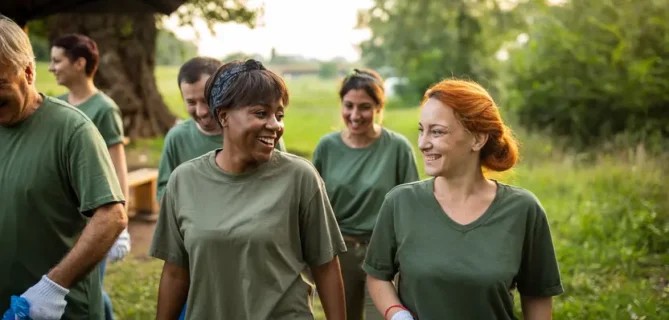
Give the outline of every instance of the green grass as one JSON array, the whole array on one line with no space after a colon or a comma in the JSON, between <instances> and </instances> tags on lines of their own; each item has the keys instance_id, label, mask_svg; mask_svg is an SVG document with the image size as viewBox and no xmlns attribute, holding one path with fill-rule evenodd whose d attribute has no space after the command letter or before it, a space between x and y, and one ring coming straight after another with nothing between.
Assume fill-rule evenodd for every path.
<instances>
[{"instance_id":1,"label":"green grass","mask_svg":"<svg viewBox=\"0 0 669 320\"><path fill-rule=\"evenodd\" d=\"M564 152L544 137L518 131L523 157L520 165L510 173L494 176L501 180L530 190L539 197L548 215L566 292L554 300L554 319L669 319L669 201L666 163L658 160L629 161L633 156L604 157L594 160L590 157ZM292 94L285 120L286 126L285 140L289 151L309 158L320 137L341 127L336 82L318 80L313 77L286 81ZM105 284L113 300L118 319L154 319L161 263L153 259L130 259L124 262L109 266ZM386 110L384 125L405 135L416 147L418 110L414 108ZM171 110L182 117L186 116L175 81L177 68L161 68L157 70L158 85ZM129 150L150 155L147 163L156 165L163 139L135 141ZM38 68L38 88L45 92L59 93L64 92L48 80L53 79L41 64ZM419 168L422 173L422 160L417 153ZM317 309L318 319L323 319L322 311Z\"/></svg>"}]
</instances>

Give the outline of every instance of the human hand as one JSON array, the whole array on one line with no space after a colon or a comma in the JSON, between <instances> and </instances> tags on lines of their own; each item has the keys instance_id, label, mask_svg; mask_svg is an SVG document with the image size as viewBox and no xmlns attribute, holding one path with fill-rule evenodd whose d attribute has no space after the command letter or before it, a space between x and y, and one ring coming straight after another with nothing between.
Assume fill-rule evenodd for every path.
<instances>
[{"instance_id":1,"label":"human hand","mask_svg":"<svg viewBox=\"0 0 669 320\"><path fill-rule=\"evenodd\" d=\"M11 311L15 314L15 319L50 320L59 320L63 315L67 304L65 297L70 291L65 288L50 280L45 274L38 283L31 287L19 297L13 296L12 299ZM29 318L24 316L27 310Z\"/></svg>"},{"instance_id":2,"label":"human hand","mask_svg":"<svg viewBox=\"0 0 669 320\"><path fill-rule=\"evenodd\" d=\"M393 315L390 320L414 320L414 319L410 312L406 310L401 310Z\"/></svg>"},{"instance_id":3,"label":"human hand","mask_svg":"<svg viewBox=\"0 0 669 320\"><path fill-rule=\"evenodd\" d=\"M110 263L113 263L121 260L127 256L130 251L131 247L130 235L126 229L124 229L119 236L110 250L107 255Z\"/></svg>"}]
</instances>

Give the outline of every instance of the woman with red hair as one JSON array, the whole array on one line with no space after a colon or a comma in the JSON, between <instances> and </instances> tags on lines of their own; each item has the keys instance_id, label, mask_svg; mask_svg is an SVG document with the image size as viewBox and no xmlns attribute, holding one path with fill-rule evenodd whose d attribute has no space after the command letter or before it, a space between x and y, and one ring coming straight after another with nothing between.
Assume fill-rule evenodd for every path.
<instances>
[{"instance_id":1,"label":"woman with red hair","mask_svg":"<svg viewBox=\"0 0 669 320\"><path fill-rule=\"evenodd\" d=\"M388 319L516 319L513 309L513 291L517 289L521 296L522 311L525 319L551 319L553 297L564 292L546 214L539 201L530 191L502 183L485 177L484 170L501 172L511 169L519 159L517 143L511 131L502 121L497 106L487 91L472 81L444 80L430 88L424 95L419 124L419 147L422 152L426 172L432 178L395 187L385 197L368 249L363 268L367 274L368 289L377 308ZM391 281L399 272L399 287L397 292Z\"/></svg>"}]
</instances>

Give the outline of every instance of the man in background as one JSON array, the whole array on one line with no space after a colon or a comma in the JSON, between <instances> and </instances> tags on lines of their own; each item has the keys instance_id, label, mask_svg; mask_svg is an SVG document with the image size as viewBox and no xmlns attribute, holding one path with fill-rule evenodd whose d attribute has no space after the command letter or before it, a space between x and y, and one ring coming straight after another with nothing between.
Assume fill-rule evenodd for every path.
<instances>
[{"instance_id":1,"label":"man in background","mask_svg":"<svg viewBox=\"0 0 669 320\"><path fill-rule=\"evenodd\" d=\"M204 96L205 85L210 76L214 74L219 67L223 65L221 61L207 57L195 57L182 65L178 73L177 82L187 109L190 118L175 125L166 135L159 165L159 173L156 199L159 203L170 175L173 170L182 163L200 156L214 149L222 148L223 142L221 127L210 113L208 103ZM274 149L286 151L282 138Z\"/></svg>"}]
</instances>

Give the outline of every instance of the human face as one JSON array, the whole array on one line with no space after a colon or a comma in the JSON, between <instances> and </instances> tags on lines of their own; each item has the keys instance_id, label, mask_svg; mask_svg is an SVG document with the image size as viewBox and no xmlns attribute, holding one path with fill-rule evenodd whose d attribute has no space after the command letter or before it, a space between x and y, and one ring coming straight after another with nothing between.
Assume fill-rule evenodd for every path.
<instances>
[{"instance_id":1,"label":"human face","mask_svg":"<svg viewBox=\"0 0 669 320\"><path fill-rule=\"evenodd\" d=\"M23 119L27 108L29 104L29 93L34 82L35 76L33 67L30 65L23 70L18 70L13 66L0 62L0 126L6 127L10 126Z\"/></svg>"},{"instance_id":2,"label":"human face","mask_svg":"<svg viewBox=\"0 0 669 320\"><path fill-rule=\"evenodd\" d=\"M419 125L419 136L418 147L422 151L426 175L435 176L449 176L471 167L479 167L478 158L481 145L480 137L471 134L458 119L452 108L443 104L439 100L432 98L426 101L421 110Z\"/></svg>"},{"instance_id":3,"label":"human face","mask_svg":"<svg viewBox=\"0 0 669 320\"><path fill-rule=\"evenodd\" d=\"M51 58L48 71L54 74L57 83L68 88L80 78L85 78L85 59L80 58L75 61L71 61L65 54L65 51L62 47L51 47Z\"/></svg>"},{"instance_id":4,"label":"human face","mask_svg":"<svg viewBox=\"0 0 669 320\"><path fill-rule=\"evenodd\" d=\"M192 117L202 131L206 133L216 133L220 131L219 125L212 116L209 109L208 101L206 100L204 95L206 82L211 75L203 74L197 82L191 83L182 82L180 85L182 96L186 105L188 114Z\"/></svg>"},{"instance_id":5,"label":"human face","mask_svg":"<svg viewBox=\"0 0 669 320\"><path fill-rule=\"evenodd\" d=\"M379 106L375 102L363 89L352 89L347 92L342 99L342 118L350 133L355 134L365 134L373 129L375 117L380 110Z\"/></svg>"},{"instance_id":6,"label":"human face","mask_svg":"<svg viewBox=\"0 0 669 320\"><path fill-rule=\"evenodd\" d=\"M255 164L259 164L267 162L270 158L275 146L283 134L284 130L284 107L280 101L268 106L256 105L245 107L241 107L221 112L222 124L225 130L224 135L225 141L231 143L231 150L237 156L242 157L246 163ZM227 144L224 148L228 148Z\"/></svg>"}]
</instances>

